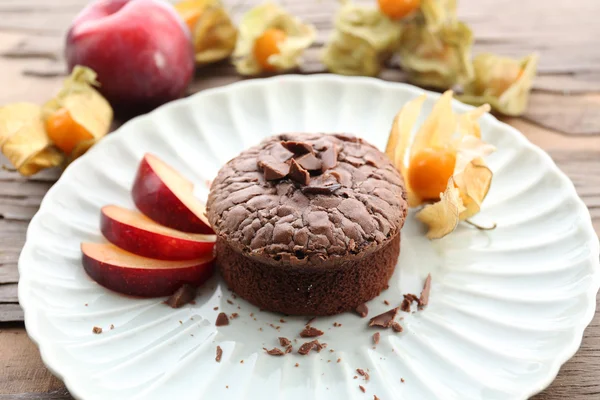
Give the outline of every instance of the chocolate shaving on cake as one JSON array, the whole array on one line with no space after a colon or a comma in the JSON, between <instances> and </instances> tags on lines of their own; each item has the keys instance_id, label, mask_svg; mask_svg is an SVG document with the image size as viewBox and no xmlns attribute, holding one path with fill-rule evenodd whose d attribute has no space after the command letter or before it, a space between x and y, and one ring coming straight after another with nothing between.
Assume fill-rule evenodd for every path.
<instances>
[{"instance_id":1,"label":"chocolate shaving on cake","mask_svg":"<svg viewBox=\"0 0 600 400\"><path fill-rule=\"evenodd\" d=\"M390 326L398 311L398 307L395 308L374 317L370 320L369 325L370 327L375 326L386 328Z\"/></svg>"},{"instance_id":2,"label":"chocolate shaving on cake","mask_svg":"<svg viewBox=\"0 0 600 400\"><path fill-rule=\"evenodd\" d=\"M308 185L310 182L310 176L309 172L305 169L293 159L291 159L290 164L290 168L288 176L291 179L303 185Z\"/></svg>"},{"instance_id":3,"label":"chocolate shaving on cake","mask_svg":"<svg viewBox=\"0 0 600 400\"><path fill-rule=\"evenodd\" d=\"M358 368L357 370L356 368L357 373L362 376L368 381L370 378L369 374L367 372L362 369Z\"/></svg>"},{"instance_id":4,"label":"chocolate shaving on cake","mask_svg":"<svg viewBox=\"0 0 600 400\"><path fill-rule=\"evenodd\" d=\"M267 160L259 162L259 166L263 171L265 180L269 181L281 179L287 176L290 170L290 165L286 163L280 162L273 160Z\"/></svg>"},{"instance_id":5,"label":"chocolate shaving on cake","mask_svg":"<svg viewBox=\"0 0 600 400\"><path fill-rule=\"evenodd\" d=\"M310 326L306 326L303 331L300 332L300 336L304 338L318 337L324 334L324 332L316 328Z\"/></svg>"},{"instance_id":6,"label":"chocolate shaving on cake","mask_svg":"<svg viewBox=\"0 0 600 400\"><path fill-rule=\"evenodd\" d=\"M270 350L263 348L267 354L274 356L283 356L285 353L281 350L278 348L274 348Z\"/></svg>"},{"instance_id":7,"label":"chocolate shaving on cake","mask_svg":"<svg viewBox=\"0 0 600 400\"><path fill-rule=\"evenodd\" d=\"M188 303L192 301L196 296L196 288L189 284L184 284L171 295L164 303L168 305L173 308L179 308Z\"/></svg>"},{"instance_id":8,"label":"chocolate shaving on cake","mask_svg":"<svg viewBox=\"0 0 600 400\"><path fill-rule=\"evenodd\" d=\"M302 188L303 194L331 194L342 187L331 173L326 174L317 176L311 179L309 185Z\"/></svg>"},{"instance_id":9,"label":"chocolate shaving on cake","mask_svg":"<svg viewBox=\"0 0 600 400\"><path fill-rule=\"evenodd\" d=\"M302 166L302 167L309 171L320 171L322 166L322 162L316 155L312 153L308 153L294 159Z\"/></svg>"},{"instance_id":10,"label":"chocolate shaving on cake","mask_svg":"<svg viewBox=\"0 0 600 400\"><path fill-rule=\"evenodd\" d=\"M216 349L216 356L215 360L216 362L220 362L222 357L223 351L221 347L219 346L217 346Z\"/></svg>"},{"instance_id":11,"label":"chocolate shaving on cake","mask_svg":"<svg viewBox=\"0 0 600 400\"><path fill-rule=\"evenodd\" d=\"M229 320L227 316L224 312L222 312L218 314L215 324L217 326L224 326L229 324Z\"/></svg>"},{"instance_id":12,"label":"chocolate shaving on cake","mask_svg":"<svg viewBox=\"0 0 600 400\"><path fill-rule=\"evenodd\" d=\"M428 304L430 292L431 284L431 274L428 274L428 275L426 279L418 301L418 307L419 309L423 309Z\"/></svg>"},{"instance_id":13,"label":"chocolate shaving on cake","mask_svg":"<svg viewBox=\"0 0 600 400\"><path fill-rule=\"evenodd\" d=\"M338 153L335 145L332 144L319 153L322 165L321 169L323 172L329 169L333 168L337 165L337 161Z\"/></svg>"},{"instance_id":14,"label":"chocolate shaving on cake","mask_svg":"<svg viewBox=\"0 0 600 400\"><path fill-rule=\"evenodd\" d=\"M284 337L279 337L279 342L281 346L285 347L290 345L291 343L292 342L288 339Z\"/></svg>"},{"instance_id":15,"label":"chocolate shaving on cake","mask_svg":"<svg viewBox=\"0 0 600 400\"><path fill-rule=\"evenodd\" d=\"M364 393L366 392L366 389L361 385L359 385L359 389Z\"/></svg>"},{"instance_id":16,"label":"chocolate shaving on cake","mask_svg":"<svg viewBox=\"0 0 600 400\"><path fill-rule=\"evenodd\" d=\"M303 142L295 141L282 141L281 144L284 148L291 152L296 156L300 156L309 153L313 153L313 148L311 144Z\"/></svg>"},{"instance_id":17,"label":"chocolate shaving on cake","mask_svg":"<svg viewBox=\"0 0 600 400\"><path fill-rule=\"evenodd\" d=\"M396 332L402 332L403 330L402 326L397 322L393 321L391 325L392 329Z\"/></svg>"},{"instance_id":18,"label":"chocolate shaving on cake","mask_svg":"<svg viewBox=\"0 0 600 400\"><path fill-rule=\"evenodd\" d=\"M380 334L381 333L377 332L373 334L373 341L375 345L379 344L380 338Z\"/></svg>"},{"instance_id":19,"label":"chocolate shaving on cake","mask_svg":"<svg viewBox=\"0 0 600 400\"><path fill-rule=\"evenodd\" d=\"M290 151L283 146L281 142L277 142L279 143L275 143L268 149L269 151L269 155L273 157L278 161L281 162L285 162L294 156L294 153Z\"/></svg>"},{"instance_id":20,"label":"chocolate shaving on cake","mask_svg":"<svg viewBox=\"0 0 600 400\"><path fill-rule=\"evenodd\" d=\"M365 318L368 314L368 308L366 304L360 304L362 305L357 306L355 310L357 314L358 314L362 317L360 318Z\"/></svg>"}]
</instances>

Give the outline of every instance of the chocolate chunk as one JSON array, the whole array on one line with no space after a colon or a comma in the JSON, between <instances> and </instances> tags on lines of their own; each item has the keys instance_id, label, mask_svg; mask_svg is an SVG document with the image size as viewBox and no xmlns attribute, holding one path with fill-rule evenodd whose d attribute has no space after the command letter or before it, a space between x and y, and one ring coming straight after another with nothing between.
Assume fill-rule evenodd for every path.
<instances>
[{"instance_id":1,"label":"chocolate chunk","mask_svg":"<svg viewBox=\"0 0 600 400\"><path fill-rule=\"evenodd\" d=\"M312 341L315 343L315 349L318 353L319 352L323 349L327 347L327 343L319 343L319 341L317 340Z\"/></svg>"},{"instance_id":2,"label":"chocolate chunk","mask_svg":"<svg viewBox=\"0 0 600 400\"><path fill-rule=\"evenodd\" d=\"M401 304L400 309L405 312L410 312L410 308L411 302L406 298L404 298Z\"/></svg>"},{"instance_id":3,"label":"chocolate chunk","mask_svg":"<svg viewBox=\"0 0 600 400\"><path fill-rule=\"evenodd\" d=\"M385 300L384 301L383 300L384 304L389 306L390 305L389 301Z\"/></svg>"},{"instance_id":4,"label":"chocolate chunk","mask_svg":"<svg viewBox=\"0 0 600 400\"><path fill-rule=\"evenodd\" d=\"M258 162L259 167L263 170L265 180L269 181L282 179L287 176L290 170L290 165L284 162L277 161L272 157L266 157Z\"/></svg>"},{"instance_id":5,"label":"chocolate chunk","mask_svg":"<svg viewBox=\"0 0 600 400\"><path fill-rule=\"evenodd\" d=\"M362 305L357 306L355 310L357 314L358 314L362 317L360 318L365 318L368 314L368 308L366 304L360 304Z\"/></svg>"},{"instance_id":6,"label":"chocolate chunk","mask_svg":"<svg viewBox=\"0 0 600 400\"><path fill-rule=\"evenodd\" d=\"M401 382L404 383L405 382L404 378L401 378Z\"/></svg>"},{"instance_id":7,"label":"chocolate chunk","mask_svg":"<svg viewBox=\"0 0 600 400\"><path fill-rule=\"evenodd\" d=\"M320 159L316 157L314 153L308 153L294 159L302 166L302 167L309 171L320 171L322 167L322 163Z\"/></svg>"},{"instance_id":8,"label":"chocolate chunk","mask_svg":"<svg viewBox=\"0 0 600 400\"><path fill-rule=\"evenodd\" d=\"M369 323L369 326L375 326L382 327L386 328L389 327L392 322L398 311L398 308L395 308L388 311L378 315L372 318Z\"/></svg>"},{"instance_id":9,"label":"chocolate chunk","mask_svg":"<svg viewBox=\"0 0 600 400\"><path fill-rule=\"evenodd\" d=\"M305 169L292 158L290 164L289 175L288 173L289 178L299 183L304 185L308 185L310 181L310 176L309 172Z\"/></svg>"},{"instance_id":10,"label":"chocolate chunk","mask_svg":"<svg viewBox=\"0 0 600 400\"><path fill-rule=\"evenodd\" d=\"M373 341L375 345L379 344L380 338L380 334L381 333L377 332L373 334Z\"/></svg>"},{"instance_id":11,"label":"chocolate chunk","mask_svg":"<svg viewBox=\"0 0 600 400\"><path fill-rule=\"evenodd\" d=\"M333 173L326 173L328 174L321 175L311 179L309 186L302 187L303 194L333 194L337 190L341 188L342 186L333 175Z\"/></svg>"},{"instance_id":12,"label":"chocolate chunk","mask_svg":"<svg viewBox=\"0 0 600 400\"><path fill-rule=\"evenodd\" d=\"M298 353L302 355L307 355L316 345L315 341L309 341L311 342L306 342L299 347Z\"/></svg>"},{"instance_id":13,"label":"chocolate chunk","mask_svg":"<svg viewBox=\"0 0 600 400\"><path fill-rule=\"evenodd\" d=\"M295 141L282 141L281 144L284 148L298 156L309 153L313 153L313 148L311 144L303 142Z\"/></svg>"},{"instance_id":14,"label":"chocolate chunk","mask_svg":"<svg viewBox=\"0 0 600 400\"><path fill-rule=\"evenodd\" d=\"M278 348L274 348L270 350L263 348L267 354L274 356L283 356L285 353L281 350Z\"/></svg>"},{"instance_id":15,"label":"chocolate chunk","mask_svg":"<svg viewBox=\"0 0 600 400\"><path fill-rule=\"evenodd\" d=\"M215 360L216 362L220 362L222 357L223 351L221 347L219 346L217 346L216 349L216 356Z\"/></svg>"},{"instance_id":16,"label":"chocolate chunk","mask_svg":"<svg viewBox=\"0 0 600 400\"><path fill-rule=\"evenodd\" d=\"M358 374L362 376L368 381L370 378L369 374L365 371L364 370L359 368L359 369L356 370Z\"/></svg>"},{"instance_id":17,"label":"chocolate chunk","mask_svg":"<svg viewBox=\"0 0 600 400\"><path fill-rule=\"evenodd\" d=\"M412 303L413 302L419 302L419 299L415 294L409 293L405 294L403 294L403 297L408 300L408 301Z\"/></svg>"},{"instance_id":18,"label":"chocolate chunk","mask_svg":"<svg viewBox=\"0 0 600 400\"><path fill-rule=\"evenodd\" d=\"M227 316L224 312L222 312L218 314L215 324L217 326L224 326L229 324L229 320Z\"/></svg>"},{"instance_id":19,"label":"chocolate chunk","mask_svg":"<svg viewBox=\"0 0 600 400\"><path fill-rule=\"evenodd\" d=\"M285 162L294 156L294 153L285 148L281 143L280 141L279 143L275 143L269 148L268 148L270 155L280 162Z\"/></svg>"},{"instance_id":20,"label":"chocolate chunk","mask_svg":"<svg viewBox=\"0 0 600 400\"><path fill-rule=\"evenodd\" d=\"M392 329L396 332L402 332L403 330L402 326L397 322L393 321L391 325Z\"/></svg>"},{"instance_id":21,"label":"chocolate chunk","mask_svg":"<svg viewBox=\"0 0 600 400\"><path fill-rule=\"evenodd\" d=\"M302 332L300 332L300 336L304 338L316 337L320 336L324 334L324 332L316 328L310 326L306 326Z\"/></svg>"},{"instance_id":22,"label":"chocolate chunk","mask_svg":"<svg viewBox=\"0 0 600 400\"><path fill-rule=\"evenodd\" d=\"M95 334L101 334L102 332L103 331L101 327L98 327L94 326L92 332Z\"/></svg>"},{"instance_id":23,"label":"chocolate chunk","mask_svg":"<svg viewBox=\"0 0 600 400\"><path fill-rule=\"evenodd\" d=\"M431 274L428 274L427 278L426 279L418 301L418 305L419 309L421 309L427 305L429 300L430 291L431 285Z\"/></svg>"},{"instance_id":24,"label":"chocolate chunk","mask_svg":"<svg viewBox=\"0 0 600 400\"><path fill-rule=\"evenodd\" d=\"M285 354L291 353L293 349L292 345L289 345L285 347Z\"/></svg>"},{"instance_id":25,"label":"chocolate chunk","mask_svg":"<svg viewBox=\"0 0 600 400\"><path fill-rule=\"evenodd\" d=\"M196 296L196 287L189 284L184 284L167 299L165 303L173 308L179 308L188 303L192 301Z\"/></svg>"},{"instance_id":26,"label":"chocolate chunk","mask_svg":"<svg viewBox=\"0 0 600 400\"><path fill-rule=\"evenodd\" d=\"M366 392L366 389L361 385L359 385L359 389L364 393Z\"/></svg>"},{"instance_id":27,"label":"chocolate chunk","mask_svg":"<svg viewBox=\"0 0 600 400\"><path fill-rule=\"evenodd\" d=\"M319 153L322 165L321 170L324 172L329 169L334 168L337 164L338 151L337 150L336 145L332 144L326 148L326 149Z\"/></svg>"},{"instance_id":28,"label":"chocolate chunk","mask_svg":"<svg viewBox=\"0 0 600 400\"><path fill-rule=\"evenodd\" d=\"M281 346L285 347L290 345L291 343L292 342L288 339L284 337L279 337L279 342Z\"/></svg>"}]
</instances>

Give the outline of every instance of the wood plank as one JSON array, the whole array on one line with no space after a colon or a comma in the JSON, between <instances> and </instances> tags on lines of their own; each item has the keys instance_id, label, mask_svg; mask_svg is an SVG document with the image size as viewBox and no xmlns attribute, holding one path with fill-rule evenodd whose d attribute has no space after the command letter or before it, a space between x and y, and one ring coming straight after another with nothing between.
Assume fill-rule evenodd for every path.
<instances>
[{"instance_id":1,"label":"wood plank","mask_svg":"<svg viewBox=\"0 0 600 400\"><path fill-rule=\"evenodd\" d=\"M0 304L0 322L6 323L7 322L21 322L24 320L23 311L19 304L13 303L6 304ZM0 384L0 394L5 390ZM0 364L1 366L2 357L0 357ZM0 324L0 332L2 326Z\"/></svg>"},{"instance_id":2,"label":"wood plank","mask_svg":"<svg viewBox=\"0 0 600 400\"><path fill-rule=\"evenodd\" d=\"M17 283L19 276L17 264L15 263L5 264L0 264L0 285L10 283ZM0 317L0 321L2 320Z\"/></svg>"},{"instance_id":3,"label":"wood plank","mask_svg":"<svg viewBox=\"0 0 600 400\"><path fill-rule=\"evenodd\" d=\"M17 283L10 283L6 284L0 284L0 303L18 303L17 287Z\"/></svg>"}]
</instances>

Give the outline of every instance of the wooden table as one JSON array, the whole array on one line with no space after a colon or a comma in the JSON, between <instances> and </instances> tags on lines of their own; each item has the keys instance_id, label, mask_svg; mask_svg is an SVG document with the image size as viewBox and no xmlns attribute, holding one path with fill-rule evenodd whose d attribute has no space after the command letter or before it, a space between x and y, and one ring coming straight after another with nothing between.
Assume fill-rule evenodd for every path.
<instances>
[{"instance_id":1,"label":"wooden table","mask_svg":"<svg viewBox=\"0 0 600 400\"><path fill-rule=\"evenodd\" d=\"M590 210L596 232L600 232L600 47L597 41L600 36L600 25L597 21L600 5L599 0L546 0L460 0L459 16L472 26L476 39L474 53L488 51L517 57L536 51L541 55L540 70L527 112L523 118L505 118L506 122L516 127L533 142L547 151L563 171L567 173ZM0 377L0 400L17 399L71 399L63 384L49 373L42 363L36 347L27 336L22 323L22 312L17 303L17 258L24 242L28 222L36 211L44 194L58 177L58 171L47 171L27 180L11 172L0 170L0 322ZM65 28L87 0L3 0L0 5L0 104L18 101L42 102L54 93L62 81L65 67L61 57ZM555 382L535 399L600 399L600 319L598 312L584 336L582 347L571 361L565 364ZM318 43L309 50L303 73L323 72L323 67L318 61L318 51L331 32L332 16L337 6L333 0L286 0L283 4L295 14L313 23L319 30ZM196 79L190 89L190 93L240 80L231 66L222 64L198 70ZM390 67L380 77L389 80L403 80L403 73ZM229 4L236 18L249 5L241 1L230 0Z\"/></svg>"}]
</instances>

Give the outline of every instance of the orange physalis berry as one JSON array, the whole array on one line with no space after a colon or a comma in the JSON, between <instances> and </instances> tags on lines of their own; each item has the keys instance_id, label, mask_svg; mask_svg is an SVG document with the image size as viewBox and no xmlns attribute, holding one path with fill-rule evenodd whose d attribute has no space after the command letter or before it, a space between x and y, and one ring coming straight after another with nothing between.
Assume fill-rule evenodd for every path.
<instances>
[{"instance_id":1,"label":"orange physalis berry","mask_svg":"<svg viewBox=\"0 0 600 400\"><path fill-rule=\"evenodd\" d=\"M408 169L408 181L413 192L422 199L431 200L438 200L441 193L445 191L449 179L453 174L456 161L456 156L454 152L450 150L441 148L425 148L417 153L411 158Z\"/></svg>"},{"instance_id":2,"label":"orange physalis berry","mask_svg":"<svg viewBox=\"0 0 600 400\"><path fill-rule=\"evenodd\" d=\"M421 0L378 0L379 7L382 13L392 19L399 19L403 18L411 13L416 10L420 6Z\"/></svg>"},{"instance_id":3,"label":"orange physalis berry","mask_svg":"<svg viewBox=\"0 0 600 400\"><path fill-rule=\"evenodd\" d=\"M48 117L46 121L46 131L49 138L53 141L55 145L65 153L69 155L79 143L93 138L92 134L89 133L85 127L73 120L69 111L65 108L61 108Z\"/></svg>"},{"instance_id":4,"label":"orange physalis berry","mask_svg":"<svg viewBox=\"0 0 600 400\"><path fill-rule=\"evenodd\" d=\"M286 34L282 29L270 28L265 31L255 42L253 52L255 58L263 70L274 71L274 67L268 60L271 55L278 54L280 53L280 45L286 38Z\"/></svg>"}]
</instances>

